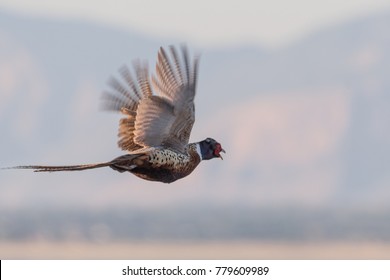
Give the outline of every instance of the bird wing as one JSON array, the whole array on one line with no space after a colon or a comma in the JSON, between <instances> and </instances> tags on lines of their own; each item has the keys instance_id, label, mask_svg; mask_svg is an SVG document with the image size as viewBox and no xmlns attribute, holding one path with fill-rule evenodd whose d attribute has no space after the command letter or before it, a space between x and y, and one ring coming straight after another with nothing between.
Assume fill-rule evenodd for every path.
<instances>
[{"instance_id":1,"label":"bird wing","mask_svg":"<svg viewBox=\"0 0 390 280\"><path fill-rule=\"evenodd\" d=\"M156 68L156 76L152 76L152 82L153 88L157 94L153 95L152 88L149 81L147 65L136 62L134 66L136 77L136 82L132 77L130 71L127 67L123 67L120 72L123 79L126 83L125 87L117 79L111 79L110 85L114 92L107 92L103 95L106 100L106 109L120 111L126 116L120 120L119 137L118 146L123 149L131 152L143 148L161 146L184 152L195 120L194 107L194 100L196 85L198 61L196 57L191 68L189 61L187 49L182 47L183 64L181 63L175 48L171 46L170 51L174 64L172 65L164 49L160 47Z\"/></svg>"}]
</instances>

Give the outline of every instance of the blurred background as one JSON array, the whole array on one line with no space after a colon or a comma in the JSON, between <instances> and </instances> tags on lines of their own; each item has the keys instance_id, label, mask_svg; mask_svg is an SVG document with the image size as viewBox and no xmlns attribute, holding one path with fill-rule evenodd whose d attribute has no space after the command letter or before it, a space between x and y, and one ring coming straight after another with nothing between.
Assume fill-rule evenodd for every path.
<instances>
[{"instance_id":1,"label":"blurred background","mask_svg":"<svg viewBox=\"0 0 390 280\"><path fill-rule=\"evenodd\" d=\"M267 259L366 258L390 258L390 93L390 1L375 0L339 1L280 0L276 1L178 1L101 1L83 0L51 1L1 0L0 8L0 167L34 164L61 165L108 161L122 154L116 144L119 114L100 111L101 92L107 88L107 80L124 64L130 65L135 58L147 59L153 71L158 47L186 42L192 54L202 54L196 103L196 120L190 141L212 137L221 142L227 153L224 159L204 162L189 176L170 185L144 181L130 174L120 174L108 168L68 173L34 173L27 170L0 170L0 258L68 258L139 259L158 258L263 258Z\"/></svg>"}]
</instances>

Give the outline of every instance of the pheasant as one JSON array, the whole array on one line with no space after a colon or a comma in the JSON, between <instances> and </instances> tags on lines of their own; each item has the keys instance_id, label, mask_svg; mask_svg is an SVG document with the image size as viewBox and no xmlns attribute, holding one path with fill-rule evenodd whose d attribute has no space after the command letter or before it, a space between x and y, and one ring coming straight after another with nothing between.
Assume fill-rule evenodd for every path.
<instances>
[{"instance_id":1,"label":"pheasant","mask_svg":"<svg viewBox=\"0 0 390 280\"><path fill-rule=\"evenodd\" d=\"M108 167L120 172L129 172L145 180L156 181L170 183L189 175L198 165L203 160L209 160L213 158L222 158L220 152L225 152L220 143L210 137L200 142L189 143L189 139L195 119L195 113L194 100L196 89L198 66L199 60L196 56L190 64L187 48L183 46L181 50L181 59L175 47L169 46L169 56L164 48L160 48L156 65L156 74L152 75L150 84L147 63L134 62L134 70L136 79L134 79L129 68L125 66L119 69L123 82L111 77L109 84L112 90L103 94L105 109L122 112L123 117L120 121L118 146L128 153L110 161L101 163L64 166L55 166L33 165L10 167L16 169L31 169L38 172L77 171L104 167Z\"/></svg>"}]
</instances>

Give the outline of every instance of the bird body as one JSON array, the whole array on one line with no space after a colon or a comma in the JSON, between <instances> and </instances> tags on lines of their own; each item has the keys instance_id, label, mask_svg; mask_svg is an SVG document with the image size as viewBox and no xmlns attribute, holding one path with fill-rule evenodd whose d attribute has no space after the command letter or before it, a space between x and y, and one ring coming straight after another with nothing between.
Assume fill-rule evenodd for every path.
<instances>
[{"instance_id":1,"label":"bird body","mask_svg":"<svg viewBox=\"0 0 390 280\"><path fill-rule=\"evenodd\" d=\"M195 143L189 143L189 138L195 119L195 111L194 100L196 89L198 58L194 59L191 66L186 48L182 47L182 63L175 48L171 46L170 51L172 64L165 50L161 47L158 56L156 67L156 76L151 76L152 84L150 84L147 65L139 62L134 63L136 79L134 79L129 69L124 66L120 72L124 83L112 78L109 84L113 90L104 93L105 109L122 112L123 117L120 121L118 146L123 150L127 151L127 154L120 156L109 162L94 164L63 166L31 165L12 167L19 169L32 169L37 172L76 171L105 167L109 167L120 172L130 172L142 179L167 183L173 182L190 174L202 160L207 160L213 158L222 158L220 153L225 151L218 142L211 138Z\"/></svg>"},{"instance_id":2,"label":"bird body","mask_svg":"<svg viewBox=\"0 0 390 280\"><path fill-rule=\"evenodd\" d=\"M170 183L189 175L197 166L201 161L201 154L198 154L196 147L199 143L193 143L188 145L187 152L185 153L180 153L169 149L159 148L155 148L149 151L139 155L125 155L117 158L116 162L110 165L111 168L120 172L128 171L143 179L153 181L158 181L166 183Z\"/></svg>"}]
</instances>

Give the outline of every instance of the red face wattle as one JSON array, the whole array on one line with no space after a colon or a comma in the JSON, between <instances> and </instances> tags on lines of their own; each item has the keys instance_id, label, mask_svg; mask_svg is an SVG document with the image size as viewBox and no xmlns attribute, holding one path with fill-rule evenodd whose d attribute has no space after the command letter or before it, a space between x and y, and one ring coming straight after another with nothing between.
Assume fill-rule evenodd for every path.
<instances>
[{"instance_id":1,"label":"red face wattle","mask_svg":"<svg viewBox=\"0 0 390 280\"><path fill-rule=\"evenodd\" d=\"M221 155L220 154L221 152L225 153L225 151L222 147L221 144L218 143L215 145L214 154L216 157L221 157L219 158L223 159Z\"/></svg>"}]
</instances>

